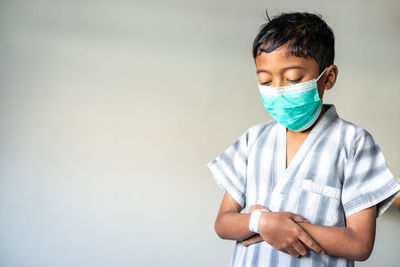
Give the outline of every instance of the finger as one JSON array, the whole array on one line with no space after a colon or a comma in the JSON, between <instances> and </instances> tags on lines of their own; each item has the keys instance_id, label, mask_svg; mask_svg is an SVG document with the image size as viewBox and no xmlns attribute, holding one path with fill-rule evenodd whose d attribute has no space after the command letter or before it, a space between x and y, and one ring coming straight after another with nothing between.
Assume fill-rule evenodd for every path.
<instances>
[{"instance_id":1,"label":"finger","mask_svg":"<svg viewBox=\"0 0 400 267\"><path fill-rule=\"evenodd\" d=\"M326 254L325 253L325 252L321 246L307 233L302 229L299 235L298 236L299 240L304 243L307 247L318 253Z\"/></svg>"},{"instance_id":2,"label":"finger","mask_svg":"<svg viewBox=\"0 0 400 267\"><path fill-rule=\"evenodd\" d=\"M256 205L251 205L249 208L249 212L252 213L254 209L255 210L256 209Z\"/></svg>"},{"instance_id":3,"label":"finger","mask_svg":"<svg viewBox=\"0 0 400 267\"><path fill-rule=\"evenodd\" d=\"M301 223L303 222L308 223L310 222L306 220L306 219L299 215L295 214L294 213L291 217L291 219L297 223Z\"/></svg>"},{"instance_id":4,"label":"finger","mask_svg":"<svg viewBox=\"0 0 400 267\"><path fill-rule=\"evenodd\" d=\"M300 255L292 246L290 246L286 248L287 252L291 255L295 257L301 256Z\"/></svg>"},{"instance_id":5,"label":"finger","mask_svg":"<svg viewBox=\"0 0 400 267\"><path fill-rule=\"evenodd\" d=\"M290 253L285 249L281 249L279 250L285 253L290 255Z\"/></svg>"},{"instance_id":6,"label":"finger","mask_svg":"<svg viewBox=\"0 0 400 267\"><path fill-rule=\"evenodd\" d=\"M258 234L255 235L247 239L243 240L242 244L243 246L247 246L263 241L263 238Z\"/></svg>"},{"instance_id":7,"label":"finger","mask_svg":"<svg viewBox=\"0 0 400 267\"><path fill-rule=\"evenodd\" d=\"M249 207L250 214L253 210L258 209L267 209L267 208L259 204L256 204Z\"/></svg>"},{"instance_id":8,"label":"finger","mask_svg":"<svg viewBox=\"0 0 400 267\"><path fill-rule=\"evenodd\" d=\"M305 247L303 243L301 243L298 239L296 242L292 244L293 248L301 255L304 256L306 255L308 250Z\"/></svg>"}]
</instances>

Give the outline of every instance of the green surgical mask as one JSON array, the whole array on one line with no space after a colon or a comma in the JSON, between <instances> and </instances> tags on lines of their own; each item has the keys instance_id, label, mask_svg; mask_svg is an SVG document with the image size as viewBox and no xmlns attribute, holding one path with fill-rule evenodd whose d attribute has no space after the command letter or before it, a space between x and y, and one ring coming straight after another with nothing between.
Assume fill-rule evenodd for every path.
<instances>
[{"instance_id":1,"label":"green surgical mask","mask_svg":"<svg viewBox=\"0 0 400 267\"><path fill-rule=\"evenodd\" d=\"M318 78L305 82L288 86L276 87L267 86L258 84L259 89L264 106L275 120L289 129L300 132L305 130L312 126L317 119L322 109L322 103L318 93L317 81L323 74L327 68L325 68Z\"/></svg>"}]
</instances>

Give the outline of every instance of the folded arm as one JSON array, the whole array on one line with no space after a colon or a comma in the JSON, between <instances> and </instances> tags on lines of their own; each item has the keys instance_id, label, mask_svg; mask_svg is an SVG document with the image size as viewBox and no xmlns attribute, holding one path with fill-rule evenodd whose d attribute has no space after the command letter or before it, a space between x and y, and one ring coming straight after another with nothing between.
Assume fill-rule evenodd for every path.
<instances>
[{"instance_id":1,"label":"folded arm","mask_svg":"<svg viewBox=\"0 0 400 267\"><path fill-rule=\"evenodd\" d=\"M276 222L263 229L259 229L259 231L263 230L263 234L267 242L277 249L295 256L304 255L307 253L306 246L318 253L324 253L320 245L296 223L307 222L303 217L289 212L268 212L262 214L271 214L270 222ZM239 213L242 208L230 195L228 192L225 192L215 223L215 230L219 237L223 239L228 239L242 241L255 235L255 233L249 230L250 213Z\"/></svg>"},{"instance_id":2,"label":"folded arm","mask_svg":"<svg viewBox=\"0 0 400 267\"><path fill-rule=\"evenodd\" d=\"M299 223L300 226L314 238L324 249L330 255L347 258L359 261L363 261L368 259L373 249L376 227L376 205L368 208L351 215L347 219L347 227L334 227L312 224Z\"/></svg>"},{"instance_id":3,"label":"folded arm","mask_svg":"<svg viewBox=\"0 0 400 267\"><path fill-rule=\"evenodd\" d=\"M346 227L335 227L319 225L316 224L297 222L310 236L316 240L329 255L361 261L367 260L372 251L375 239L376 223L376 205L358 212L348 217ZM259 235L255 235L243 241L243 245L247 246L265 240ZM265 224L268 220L268 214L263 214L260 223Z\"/></svg>"}]
</instances>

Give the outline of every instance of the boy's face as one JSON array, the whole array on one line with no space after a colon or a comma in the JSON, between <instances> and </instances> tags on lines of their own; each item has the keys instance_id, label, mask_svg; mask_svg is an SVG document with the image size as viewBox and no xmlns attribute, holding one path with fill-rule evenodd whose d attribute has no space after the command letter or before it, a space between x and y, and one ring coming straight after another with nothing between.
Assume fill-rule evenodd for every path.
<instances>
[{"instance_id":1,"label":"boy's face","mask_svg":"<svg viewBox=\"0 0 400 267\"><path fill-rule=\"evenodd\" d=\"M319 64L312 58L304 58L291 55L288 49L288 42L269 53L263 52L256 57L255 61L259 85L260 84L274 87L291 85L308 81L319 76ZM337 69L335 65L331 65L317 82L319 96L322 101L325 88L327 90L331 88L334 83L330 85L328 79L326 79L333 67Z\"/></svg>"}]
</instances>

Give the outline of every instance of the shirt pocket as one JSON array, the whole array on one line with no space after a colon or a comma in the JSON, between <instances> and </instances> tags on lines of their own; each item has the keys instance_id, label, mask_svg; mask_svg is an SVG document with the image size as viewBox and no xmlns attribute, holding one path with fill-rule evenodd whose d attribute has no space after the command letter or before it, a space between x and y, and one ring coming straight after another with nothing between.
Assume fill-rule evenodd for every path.
<instances>
[{"instance_id":1,"label":"shirt pocket","mask_svg":"<svg viewBox=\"0 0 400 267\"><path fill-rule=\"evenodd\" d=\"M300 195L298 206L299 210L299 214L308 219L311 223L329 226L344 226L345 222L342 203L341 202L341 189L339 188L329 186L310 180L302 180Z\"/></svg>"},{"instance_id":2,"label":"shirt pocket","mask_svg":"<svg viewBox=\"0 0 400 267\"><path fill-rule=\"evenodd\" d=\"M318 194L322 196L339 200L341 199L341 190L338 188L333 187L320 184L311 180L303 180L302 185L302 190L304 190L312 192Z\"/></svg>"}]
</instances>

